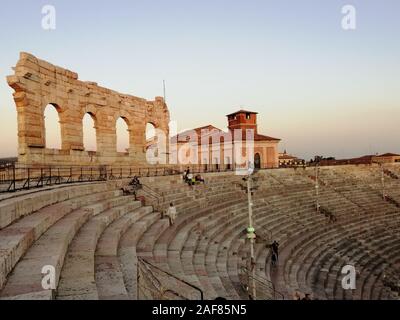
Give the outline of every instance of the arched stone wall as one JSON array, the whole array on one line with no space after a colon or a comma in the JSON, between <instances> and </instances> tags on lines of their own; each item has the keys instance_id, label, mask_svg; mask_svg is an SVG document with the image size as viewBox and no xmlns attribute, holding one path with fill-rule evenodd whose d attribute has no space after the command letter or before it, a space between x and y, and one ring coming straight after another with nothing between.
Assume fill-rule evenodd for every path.
<instances>
[{"instance_id":1,"label":"arched stone wall","mask_svg":"<svg viewBox=\"0 0 400 320\"><path fill-rule=\"evenodd\" d=\"M14 89L14 100L16 104L18 120L18 131L19 155L18 159L19 163L45 165L52 164L73 165L100 164L123 165L145 165L145 131L146 123L151 122L168 136L169 111L162 97L156 97L154 101L149 101L142 98L120 93L97 85L97 83L80 81L77 73L61 68L39 59L28 53L21 53L19 61L14 69L15 74L7 77L8 84ZM62 143L61 150L45 149L44 109L49 104L54 105L59 113ZM82 120L84 116L88 112L94 115L97 138L97 151L95 157L91 156L84 150ZM130 143L129 154L122 156L116 152L116 120L122 116L128 124L130 135Z\"/></svg>"}]
</instances>

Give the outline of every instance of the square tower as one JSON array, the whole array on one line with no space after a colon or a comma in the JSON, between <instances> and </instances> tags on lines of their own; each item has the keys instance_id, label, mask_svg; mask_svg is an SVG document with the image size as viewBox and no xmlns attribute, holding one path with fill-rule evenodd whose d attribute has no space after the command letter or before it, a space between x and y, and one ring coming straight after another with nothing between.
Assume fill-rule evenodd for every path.
<instances>
[{"instance_id":1,"label":"square tower","mask_svg":"<svg viewBox=\"0 0 400 320\"><path fill-rule=\"evenodd\" d=\"M228 121L228 128L232 131L236 129L242 129L243 133L247 129L252 129L254 130L254 134L257 134L257 112L248 111L244 110L240 110L231 114L227 115Z\"/></svg>"}]
</instances>

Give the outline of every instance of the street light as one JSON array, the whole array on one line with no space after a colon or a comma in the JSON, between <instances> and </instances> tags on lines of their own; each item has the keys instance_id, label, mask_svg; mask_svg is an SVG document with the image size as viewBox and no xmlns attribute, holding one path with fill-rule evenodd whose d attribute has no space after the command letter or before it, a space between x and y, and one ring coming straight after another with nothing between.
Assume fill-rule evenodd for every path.
<instances>
[{"instance_id":1,"label":"street light","mask_svg":"<svg viewBox=\"0 0 400 320\"><path fill-rule=\"evenodd\" d=\"M316 200L316 207L317 213L320 213L319 195L319 170L318 163L316 163L315 168L315 180Z\"/></svg>"},{"instance_id":2,"label":"street light","mask_svg":"<svg viewBox=\"0 0 400 320\"><path fill-rule=\"evenodd\" d=\"M248 212L249 225L247 229L247 237L250 241L250 265L252 272L252 296L255 301L256 297L256 293L255 274L255 261L254 248L255 230L253 226L252 207L253 206L252 199L252 184L251 186L252 180L251 175L254 171L254 169L249 162L248 174L246 179L247 187Z\"/></svg>"},{"instance_id":3,"label":"street light","mask_svg":"<svg viewBox=\"0 0 400 320\"><path fill-rule=\"evenodd\" d=\"M379 164L381 171L381 181L382 193L382 197L384 201L386 199L385 190L384 172L384 168L382 163L380 161Z\"/></svg>"}]
</instances>

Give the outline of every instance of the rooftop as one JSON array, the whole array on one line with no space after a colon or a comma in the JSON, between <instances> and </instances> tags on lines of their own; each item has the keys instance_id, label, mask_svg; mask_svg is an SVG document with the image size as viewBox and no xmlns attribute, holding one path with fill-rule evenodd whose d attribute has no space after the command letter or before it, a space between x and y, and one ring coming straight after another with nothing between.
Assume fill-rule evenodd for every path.
<instances>
[{"instance_id":1,"label":"rooftop","mask_svg":"<svg viewBox=\"0 0 400 320\"><path fill-rule=\"evenodd\" d=\"M392 157L395 156L393 157L400 156L399 154L390 153L386 153L378 156L379 157Z\"/></svg>"},{"instance_id":2,"label":"rooftop","mask_svg":"<svg viewBox=\"0 0 400 320\"><path fill-rule=\"evenodd\" d=\"M242 109L242 110L237 111L233 113L226 115L227 116L235 115L241 113L247 113L254 114L258 114L258 112L249 111L245 110Z\"/></svg>"},{"instance_id":3,"label":"rooftop","mask_svg":"<svg viewBox=\"0 0 400 320\"><path fill-rule=\"evenodd\" d=\"M184 131L172 137L171 140L176 140L179 142L184 142L190 140L191 135L196 132L200 144L202 134L204 134L204 131L209 130L205 136L214 137L212 136L217 135L221 137L225 137L230 138L229 132L224 131L211 125L207 125L200 127ZM254 137L254 141L280 141L281 139L255 133ZM242 131L242 141L246 140L246 133Z\"/></svg>"}]
</instances>

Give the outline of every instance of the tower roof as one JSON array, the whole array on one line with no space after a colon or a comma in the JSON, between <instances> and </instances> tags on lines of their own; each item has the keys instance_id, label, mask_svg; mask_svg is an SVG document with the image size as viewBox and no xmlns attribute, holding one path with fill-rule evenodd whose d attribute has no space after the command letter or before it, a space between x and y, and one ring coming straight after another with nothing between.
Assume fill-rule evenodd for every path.
<instances>
[{"instance_id":1,"label":"tower roof","mask_svg":"<svg viewBox=\"0 0 400 320\"><path fill-rule=\"evenodd\" d=\"M233 113L232 113L225 116L230 116L235 115L241 113L247 113L254 114L258 114L258 112L249 111L245 110L242 109L242 110L237 111Z\"/></svg>"}]
</instances>

